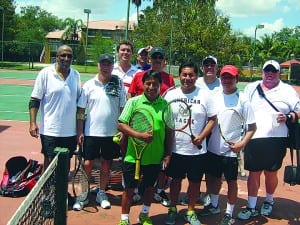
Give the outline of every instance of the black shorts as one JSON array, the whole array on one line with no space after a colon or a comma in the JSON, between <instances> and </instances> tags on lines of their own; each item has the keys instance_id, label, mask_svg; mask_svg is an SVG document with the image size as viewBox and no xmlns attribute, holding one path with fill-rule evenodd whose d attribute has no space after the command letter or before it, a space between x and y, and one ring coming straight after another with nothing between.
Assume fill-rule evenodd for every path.
<instances>
[{"instance_id":1,"label":"black shorts","mask_svg":"<svg viewBox=\"0 0 300 225\"><path fill-rule=\"evenodd\" d=\"M77 136L65 137L57 137L44 135L40 134L41 142L42 146L42 150L41 151L44 155L46 157L54 158L55 155L54 150L56 147L67 148L68 148L69 152L70 158L72 157L75 150L76 150L77 144Z\"/></svg>"},{"instance_id":2,"label":"black shorts","mask_svg":"<svg viewBox=\"0 0 300 225\"><path fill-rule=\"evenodd\" d=\"M202 178L207 166L206 161L206 154L196 155L197 156L186 155L182 155L174 153L172 153L172 154L169 166L166 169L166 175L175 179L183 179L187 177L189 181L197 182L201 182Z\"/></svg>"},{"instance_id":3,"label":"black shorts","mask_svg":"<svg viewBox=\"0 0 300 225\"><path fill-rule=\"evenodd\" d=\"M244 162L245 160L244 166L246 170L253 171L260 171L264 170L271 171L276 171L281 168L283 160L286 154L287 138L281 137L270 137L268 138L262 138L252 139L246 146L244 150Z\"/></svg>"},{"instance_id":4,"label":"black shorts","mask_svg":"<svg viewBox=\"0 0 300 225\"><path fill-rule=\"evenodd\" d=\"M142 179L142 186L145 188L149 187L153 187L155 186L158 175L161 169L161 165L159 164L152 164L148 165L141 165L141 174L143 178ZM123 169L124 188L133 188L137 187L139 181L135 179L134 180L135 172L135 163L124 162Z\"/></svg>"},{"instance_id":5,"label":"black shorts","mask_svg":"<svg viewBox=\"0 0 300 225\"><path fill-rule=\"evenodd\" d=\"M83 155L86 160L93 160L101 157L106 160L111 160L120 156L120 149L119 145L114 142L113 143L112 137L100 137L86 136L84 137L83 150Z\"/></svg>"},{"instance_id":6,"label":"black shorts","mask_svg":"<svg viewBox=\"0 0 300 225\"><path fill-rule=\"evenodd\" d=\"M223 173L226 180L226 181L237 180L238 172L238 161L236 157L221 156L210 152L208 152L207 155L207 162L208 166L207 170L208 174L209 174L214 177L221 178Z\"/></svg>"}]
</instances>

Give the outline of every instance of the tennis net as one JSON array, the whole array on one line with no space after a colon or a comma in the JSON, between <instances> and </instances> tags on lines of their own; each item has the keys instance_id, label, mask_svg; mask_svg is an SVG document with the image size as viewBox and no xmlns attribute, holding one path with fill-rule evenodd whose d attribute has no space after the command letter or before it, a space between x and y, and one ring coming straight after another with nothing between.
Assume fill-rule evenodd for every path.
<instances>
[{"instance_id":1,"label":"tennis net","mask_svg":"<svg viewBox=\"0 0 300 225\"><path fill-rule=\"evenodd\" d=\"M51 162L47 169L40 178L34 187L28 195L8 222L7 225L56 225L54 224L64 225L66 224L67 206L67 196L69 161L69 153L68 149L62 148L56 148L57 154Z\"/></svg>"}]
</instances>

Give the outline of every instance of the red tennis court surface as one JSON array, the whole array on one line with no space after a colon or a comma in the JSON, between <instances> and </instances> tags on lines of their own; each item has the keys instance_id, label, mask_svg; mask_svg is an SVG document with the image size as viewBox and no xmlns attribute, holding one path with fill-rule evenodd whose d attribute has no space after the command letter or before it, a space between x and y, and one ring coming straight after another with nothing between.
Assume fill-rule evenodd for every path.
<instances>
[{"instance_id":1,"label":"red tennis court surface","mask_svg":"<svg viewBox=\"0 0 300 225\"><path fill-rule=\"evenodd\" d=\"M42 157L40 153L40 140L31 138L28 132L28 122L0 121L0 174L2 175L6 160L13 156L22 155L28 158L36 159L42 162ZM300 190L299 186L290 186L282 182L283 173L283 169L281 169L279 175L279 183L275 199L276 202L272 216L269 218L261 216L247 222L236 220L236 224L272 224L284 225L289 224L293 225L300 224ZM122 192L117 190L108 190L109 198L112 203L112 209L106 210L99 207L95 207L95 196L91 195L91 205L84 211L77 212L69 210L67 219L69 225L96 225L103 224L112 225L117 224L120 218L121 209L120 205ZM24 198L16 198L0 197L0 208L1 210L0 225L6 224L9 219L20 204ZM154 223L158 225L164 224L164 218L168 209L158 203L154 203L151 208L150 213ZM245 205L247 197L246 180L239 179L239 197L235 212L237 213L240 207ZM221 218L221 215L201 218L202 224L218 224ZM130 218L132 224L137 224L136 220L141 208L140 204L132 207ZM221 193L220 207L224 212L226 205L226 195L227 188L224 182ZM259 192L259 196L264 196L264 181L262 180L262 186ZM182 216L187 207L179 206L180 213ZM186 224L180 216L176 224ZM186 191L186 180L183 184L182 192ZM263 198L259 198L258 205L261 205ZM206 190L203 182L202 192ZM285 164L290 161L287 156ZM204 207L199 205L197 211Z\"/></svg>"}]
</instances>

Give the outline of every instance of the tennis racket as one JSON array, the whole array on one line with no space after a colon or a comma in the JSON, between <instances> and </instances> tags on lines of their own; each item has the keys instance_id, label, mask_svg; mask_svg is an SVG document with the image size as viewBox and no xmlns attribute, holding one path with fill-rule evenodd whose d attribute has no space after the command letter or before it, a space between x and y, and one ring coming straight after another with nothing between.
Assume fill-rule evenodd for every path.
<instances>
[{"instance_id":1,"label":"tennis racket","mask_svg":"<svg viewBox=\"0 0 300 225\"><path fill-rule=\"evenodd\" d=\"M164 122L167 127L175 131L182 132L190 136L193 141L196 137L193 135L191 126L192 122L191 113L191 106L193 105L189 105L184 101L180 99L175 99L171 101L170 101L163 110L162 115L163 122ZM200 149L203 147L199 144L198 149Z\"/></svg>"},{"instance_id":2,"label":"tennis racket","mask_svg":"<svg viewBox=\"0 0 300 225\"><path fill-rule=\"evenodd\" d=\"M233 142L237 142L243 139L244 135L245 137L246 126L244 118L238 111L232 108L228 108L218 114L218 124L219 132L223 140L225 141L224 146L228 148L230 148L231 143Z\"/></svg>"},{"instance_id":3,"label":"tennis racket","mask_svg":"<svg viewBox=\"0 0 300 225\"><path fill-rule=\"evenodd\" d=\"M82 156L83 154L83 149L81 145L74 153L75 157L75 172L72 178L72 184L73 194L77 201L84 202L88 200L90 190L89 185L89 179L84 166L84 161Z\"/></svg>"},{"instance_id":4,"label":"tennis racket","mask_svg":"<svg viewBox=\"0 0 300 225\"><path fill-rule=\"evenodd\" d=\"M143 133L147 132L152 134L153 132L153 123L154 123L152 114L147 110L143 108L139 108L135 110L134 110L132 114L129 122L129 126L134 130L138 132ZM142 140L131 136L130 140L132 140L135 151L136 157L136 162L135 160L136 165L135 170L135 179L139 181L140 175L140 168L141 160L143 153L145 149L148 144Z\"/></svg>"}]
</instances>

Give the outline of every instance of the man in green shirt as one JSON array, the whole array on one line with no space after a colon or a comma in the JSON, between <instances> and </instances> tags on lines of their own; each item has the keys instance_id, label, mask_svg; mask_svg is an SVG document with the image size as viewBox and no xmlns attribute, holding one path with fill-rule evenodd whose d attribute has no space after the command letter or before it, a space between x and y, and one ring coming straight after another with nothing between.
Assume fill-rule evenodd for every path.
<instances>
[{"instance_id":1,"label":"man in green shirt","mask_svg":"<svg viewBox=\"0 0 300 225\"><path fill-rule=\"evenodd\" d=\"M154 186L159 172L161 168L161 164L162 160L165 166L169 165L174 133L166 127L162 119L162 110L168 103L160 97L160 89L162 82L161 74L150 69L142 78L144 88L144 92L142 95L131 98L128 100L119 118L118 128L124 135L128 136L128 143L126 152L124 158L123 176L124 180L124 191L122 197L122 209L121 220L118 225L129 225L129 215L131 202L134 192L134 188L138 185L138 180L134 179L136 155L133 143L132 138L138 138L148 143L141 158L141 172L143 175L143 185L145 189L143 196L143 206L139 218L140 223L144 225L151 225L152 222L148 215L154 192ZM147 110L152 114L154 121L152 133L140 133L133 130L128 124L133 111L138 108L142 108Z\"/></svg>"}]
</instances>

